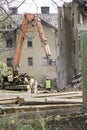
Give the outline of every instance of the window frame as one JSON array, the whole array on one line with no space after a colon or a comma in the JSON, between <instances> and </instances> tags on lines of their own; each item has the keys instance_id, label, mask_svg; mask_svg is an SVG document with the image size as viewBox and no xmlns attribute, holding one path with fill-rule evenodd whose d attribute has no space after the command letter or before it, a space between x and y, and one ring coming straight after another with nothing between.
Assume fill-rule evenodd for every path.
<instances>
[{"instance_id":1,"label":"window frame","mask_svg":"<svg viewBox=\"0 0 87 130\"><path fill-rule=\"evenodd\" d=\"M33 57L28 57L28 66L33 66Z\"/></svg>"},{"instance_id":2,"label":"window frame","mask_svg":"<svg viewBox=\"0 0 87 130\"><path fill-rule=\"evenodd\" d=\"M8 58L6 59L7 61L7 65L8 67L12 67L12 64L13 58Z\"/></svg>"},{"instance_id":3,"label":"window frame","mask_svg":"<svg viewBox=\"0 0 87 130\"><path fill-rule=\"evenodd\" d=\"M46 57L42 57L42 66L48 66L47 58Z\"/></svg>"},{"instance_id":4,"label":"window frame","mask_svg":"<svg viewBox=\"0 0 87 130\"><path fill-rule=\"evenodd\" d=\"M32 40L33 39L29 39L27 42L27 47L33 47Z\"/></svg>"},{"instance_id":5,"label":"window frame","mask_svg":"<svg viewBox=\"0 0 87 130\"><path fill-rule=\"evenodd\" d=\"M13 47L13 42L11 38L10 38L6 40L6 47L11 47L9 48Z\"/></svg>"}]
</instances>

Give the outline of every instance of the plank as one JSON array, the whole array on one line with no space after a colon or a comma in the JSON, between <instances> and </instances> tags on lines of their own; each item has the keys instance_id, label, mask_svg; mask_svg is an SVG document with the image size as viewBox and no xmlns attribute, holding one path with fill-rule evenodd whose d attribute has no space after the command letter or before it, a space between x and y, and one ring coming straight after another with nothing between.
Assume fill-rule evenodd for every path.
<instances>
[{"instance_id":1,"label":"plank","mask_svg":"<svg viewBox=\"0 0 87 130\"><path fill-rule=\"evenodd\" d=\"M9 90L25 90L25 91L29 89L29 85L13 85L11 86L9 85L4 87L6 88L4 89Z\"/></svg>"},{"instance_id":2,"label":"plank","mask_svg":"<svg viewBox=\"0 0 87 130\"><path fill-rule=\"evenodd\" d=\"M82 91L76 91L74 92L63 92L53 93L49 93L39 94L33 95L33 97L38 98L39 97L43 97L56 96L64 96L68 95L73 96L74 95L78 95L78 94L82 96Z\"/></svg>"},{"instance_id":3,"label":"plank","mask_svg":"<svg viewBox=\"0 0 87 130\"><path fill-rule=\"evenodd\" d=\"M75 105L71 104L60 104L62 105L59 104L57 105L43 105L37 106L39 105L33 106L34 105L30 106L20 106L8 107L4 106L6 107L0 107L0 114L8 113L7 114L15 113L19 112L17 113L22 112L38 111L36 110L41 111L45 110L46 111L51 110L55 110L55 109L60 112L58 113L61 114L64 112L65 114L68 110L69 113L69 110L71 114L73 110L74 112L74 109L76 114L76 110L78 113L78 109L81 109L82 108L82 104L73 104Z\"/></svg>"},{"instance_id":4,"label":"plank","mask_svg":"<svg viewBox=\"0 0 87 130\"><path fill-rule=\"evenodd\" d=\"M16 97L18 98L4 98L0 99L0 105L13 104L19 104L24 103L24 99L22 98Z\"/></svg>"},{"instance_id":5,"label":"plank","mask_svg":"<svg viewBox=\"0 0 87 130\"><path fill-rule=\"evenodd\" d=\"M26 105L24 104L29 105L36 105L49 104L71 104L69 103L73 104L82 103L83 102L82 99L56 99L50 98L52 99L48 98L44 98L46 99L40 99L34 100L36 99L31 99L28 101L26 101L22 104Z\"/></svg>"}]
</instances>

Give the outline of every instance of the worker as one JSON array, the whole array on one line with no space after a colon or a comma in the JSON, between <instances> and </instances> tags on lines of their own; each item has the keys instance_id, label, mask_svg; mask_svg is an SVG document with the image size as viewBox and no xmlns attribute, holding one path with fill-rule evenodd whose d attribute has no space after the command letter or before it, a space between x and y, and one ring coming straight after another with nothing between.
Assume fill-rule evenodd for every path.
<instances>
[{"instance_id":1,"label":"worker","mask_svg":"<svg viewBox=\"0 0 87 130\"><path fill-rule=\"evenodd\" d=\"M34 80L33 89L33 93L35 93L36 95L37 91L37 82L38 81Z\"/></svg>"},{"instance_id":2,"label":"worker","mask_svg":"<svg viewBox=\"0 0 87 130\"><path fill-rule=\"evenodd\" d=\"M30 80L31 92L35 94L37 93L37 82L31 75Z\"/></svg>"},{"instance_id":3,"label":"worker","mask_svg":"<svg viewBox=\"0 0 87 130\"><path fill-rule=\"evenodd\" d=\"M45 86L46 90L51 90L52 87L52 83L50 79L48 78L50 77L47 77L45 82Z\"/></svg>"}]
</instances>

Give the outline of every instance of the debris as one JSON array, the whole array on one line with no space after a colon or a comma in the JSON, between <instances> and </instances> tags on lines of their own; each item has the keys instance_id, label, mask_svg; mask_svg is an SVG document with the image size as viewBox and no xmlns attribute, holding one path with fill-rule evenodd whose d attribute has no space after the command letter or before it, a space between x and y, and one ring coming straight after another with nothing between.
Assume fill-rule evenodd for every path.
<instances>
[{"instance_id":1,"label":"debris","mask_svg":"<svg viewBox=\"0 0 87 130\"><path fill-rule=\"evenodd\" d=\"M82 81L82 77L81 74L77 74L79 75L74 75L76 76L72 77L72 80L71 85L74 85L80 83Z\"/></svg>"}]
</instances>

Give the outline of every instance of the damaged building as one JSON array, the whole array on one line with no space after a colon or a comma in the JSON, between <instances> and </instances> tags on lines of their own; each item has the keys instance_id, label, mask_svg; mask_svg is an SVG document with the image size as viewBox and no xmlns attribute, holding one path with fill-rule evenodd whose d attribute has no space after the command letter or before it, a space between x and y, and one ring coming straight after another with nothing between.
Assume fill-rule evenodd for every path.
<instances>
[{"instance_id":1,"label":"damaged building","mask_svg":"<svg viewBox=\"0 0 87 130\"><path fill-rule=\"evenodd\" d=\"M87 9L86 4L87 4L86 0L74 0L70 3L64 3L63 7L58 7L58 39L57 56L57 77L58 87L61 89L67 86L72 83L72 78L73 76L81 74L81 54L80 37L80 33L82 29L87 28L87 18L85 17L87 14Z\"/></svg>"}]
</instances>

